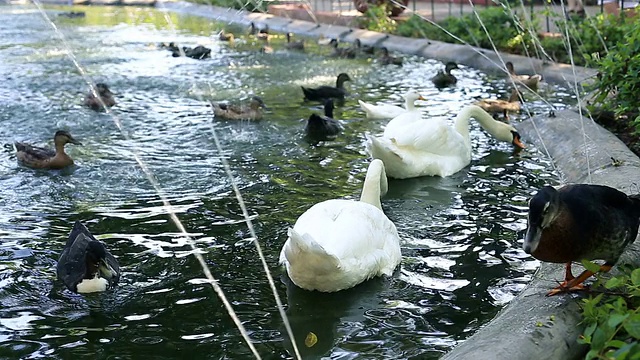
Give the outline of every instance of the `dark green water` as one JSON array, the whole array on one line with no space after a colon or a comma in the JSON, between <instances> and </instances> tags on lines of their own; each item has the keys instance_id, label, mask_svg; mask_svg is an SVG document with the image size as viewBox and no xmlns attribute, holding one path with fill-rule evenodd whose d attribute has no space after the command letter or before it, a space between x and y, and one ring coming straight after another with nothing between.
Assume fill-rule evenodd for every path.
<instances>
[{"instance_id":1,"label":"dark green water","mask_svg":"<svg viewBox=\"0 0 640 360\"><path fill-rule=\"evenodd\" d=\"M109 115L94 112L80 106L87 86L49 25L34 8L0 6L0 135L6 145L0 160L0 358L66 359L87 356L100 359L248 359L252 356L213 290L201 281L203 272L132 155L136 151L153 172L235 308L262 356L267 359L290 358L289 344L260 263L212 139L212 117L204 99L225 100L259 94L271 109L261 123L215 122L216 130L247 205L299 342L311 331L319 337L316 346L301 349L308 359L320 354L336 359L435 359L487 322L526 285L538 263L519 249L526 223L526 200L540 185L557 182L547 159L529 143L526 151L514 155L509 144L498 144L473 124L474 157L470 166L450 178L423 178L390 182L390 193L382 200L385 213L395 222L402 237L403 263L393 278L373 280L351 290L333 294L308 293L289 286L277 261L289 225L313 203L336 197L357 198L368 162L363 148L364 132L380 133L385 121L366 121L355 100L398 99L408 88L417 88L429 101L420 103L433 116L454 117L457 110L482 95L508 93L504 79L495 79L469 67L461 70L457 87L438 92L428 80L443 65L412 57L404 67L383 67L366 60L332 60L324 56L329 50L315 47L306 55L279 50L274 54L258 54L256 43L242 39L233 47L217 42L215 35L224 26L199 19L169 15L178 32L173 33L162 14L151 9L92 7L84 19L58 19L54 10L47 12L67 38L74 54L95 82L106 81L117 95L118 105L112 110L132 140L125 140ZM109 247L124 269L120 286L106 294L82 296L68 292L56 279L55 264L74 220L80 220ZM320 106L302 101L299 85L333 83L337 72L347 72L355 80L347 86L353 95L335 112L347 129L337 140L314 148L302 139L303 120ZM35 171L18 165L10 145L14 140L50 144L53 133L61 127L68 130L85 145L67 148L78 166L66 171ZM213 48L213 59L203 61L174 57L154 44L176 40L192 47L199 43ZM560 108L573 101L564 89L551 88L542 94ZM532 97L528 107L534 114L548 109ZM276 49L283 41L282 36L273 42Z\"/></svg>"}]
</instances>

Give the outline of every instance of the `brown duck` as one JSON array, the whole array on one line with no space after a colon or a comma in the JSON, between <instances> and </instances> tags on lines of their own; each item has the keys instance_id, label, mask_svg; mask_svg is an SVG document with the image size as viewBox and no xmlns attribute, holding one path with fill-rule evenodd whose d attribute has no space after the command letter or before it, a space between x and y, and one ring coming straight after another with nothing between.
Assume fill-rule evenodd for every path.
<instances>
[{"instance_id":1,"label":"brown duck","mask_svg":"<svg viewBox=\"0 0 640 360\"><path fill-rule=\"evenodd\" d=\"M116 103L112 93L106 84L102 83L97 83L95 87L96 93L99 95L100 99L96 97L93 91L90 91L86 96L84 102L85 105L94 110L99 111L104 109L103 105L107 107L113 107ZM101 103L100 98L103 101Z\"/></svg>"},{"instance_id":2,"label":"brown duck","mask_svg":"<svg viewBox=\"0 0 640 360\"><path fill-rule=\"evenodd\" d=\"M60 130L55 133L54 137L55 151L47 148L37 147L24 143L17 142L14 144L16 149L16 156L18 160L28 167L42 169L61 169L74 163L73 159L65 153L64 146L68 143L82 145L82 143L73 138L68 131Z\"/></svg>"},{"instance_id":3,"label":"brown duck","mask_svg":"<svg viewBox=\"0 0 640 360\"><path fill-rule=\"evenodd\" d=\"M581 184L572 184L556 189L550 186L544 187L529 201L528 227L523 246L525 252L542 261L557 263L565 263L565 281L547 294L549 296L564 292L583 289L582 282L594 274L586 269L578 277L574 277L571 271L571 264L575 261L600 259L606 261L599 269L605 272L610 270L617 261L627 246L635 240L640 222L640 194L628 196L622 192L608 186Z\"/></svg>"}]
</instances>

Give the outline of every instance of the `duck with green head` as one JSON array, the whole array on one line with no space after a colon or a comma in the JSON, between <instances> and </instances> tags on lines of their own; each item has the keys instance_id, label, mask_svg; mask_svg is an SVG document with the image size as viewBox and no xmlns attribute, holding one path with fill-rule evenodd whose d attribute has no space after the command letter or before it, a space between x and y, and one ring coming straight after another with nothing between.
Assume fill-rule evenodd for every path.
<instances>
[{"instance_id":1,"label":"duck with green head","mask_svg":"<svg viewBox=\"0 0 640 360\"><path fill-rule=\"evenodd\" d=\"M14 144L16 151L16 156L19 161L28 167L42 169L61 169L74 164L73 159L65 152L64 147L67 143L82 145L82 143L78 141L68 132L64 130L58 130L54 136L54 140L55 150L41 147L36 147L26 143L17 142Z\"/></svg>"}]
</instances>

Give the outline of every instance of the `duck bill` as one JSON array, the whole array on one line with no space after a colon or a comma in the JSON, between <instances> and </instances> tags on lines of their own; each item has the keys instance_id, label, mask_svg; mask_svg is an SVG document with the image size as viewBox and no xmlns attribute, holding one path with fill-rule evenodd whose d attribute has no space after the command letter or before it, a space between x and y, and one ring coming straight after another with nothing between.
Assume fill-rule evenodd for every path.
<instances>
[{"instance_id":1,"label":"duck bill","mask_svg":"<svg viewBox=\"0 0 640 360\"><path fill-rule=\"evenodd\" d=\"M69 138L69 142L73 144L82 146L83 144L79 141L74 138Z\"/></svg>"},{"instance_id":2,"label":"duck bill","mask_svg":"<svg viewBox=\"0 0 640 360\"><path fill-rule=\"evenodd\" d=\"M116 271L107 263L105 259L101 259L98 268L99 271L101 276L102 277L106 279L111 283L112 279L116 276Z\"/></svg>"},{"instance_id":3,"label":"duck bill","mask_svg":"<svg viewBox=\"0 0 640 360\"><path fill-rule=\"evenodd\" d=\"M526 147L521 141L520 139L516 138L514 138L513 143L513 145L520 149L525 149Z\"/></svg>"},{"instance_id":4,"label":"duck bill","mask_svg":"<svg viewBox=\"0 0 640 360\"><path fill-rule=\"evenodd\" d=\"M417 99L419 100L423 100L426 101L426 97L425 99L424 97L420 95Z\"/></svg>"},{"instance_id":5,"label":"duck bill","mask_svg":"<svg viewBox=\"0 0 640 360\"><path fill-rule=\"evenodd\" d=\"M537 248L540 241L541 235L541 230L537 227L529 227L525 236L523 246L523 250L528 254L532 254Z\"/></svg>"}]
</instances>

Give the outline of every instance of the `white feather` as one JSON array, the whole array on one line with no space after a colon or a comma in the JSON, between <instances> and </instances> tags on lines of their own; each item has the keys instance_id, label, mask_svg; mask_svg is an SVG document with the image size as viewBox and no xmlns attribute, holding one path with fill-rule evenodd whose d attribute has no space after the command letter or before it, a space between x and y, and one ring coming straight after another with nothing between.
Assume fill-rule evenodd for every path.
<instances>
[{"instance_id":1,"label":"white feather","mask_svg":"<svg viewBox=\"0 0 640 360\"><path fill-rule=\"evenodd\" d=\"M416 90L409 90L403 97L405 100L405 108L399 106L388 104L383 104L375 105L359 100L358 101L362 109L366 114L367 118L374 119L392 119L408 111L417 111L414 104L416 100L425 100Z\"/></svg>"},{"instance_id":2,"label":"white feather","mask_svg":"<svg viewBox=\"0 0 640 360\"><path fill-rule=\"evenodd\" d=\"M295 284L303 289L333 292L350 288L372 277L383 275L390 276L401 260L399 237L395 225L389 220L381 209L379 200L381 193L385 193L387 185L383 162L375 159L369 166L360 201L338 199L328 200L314 205L298 218L293 228L289 228L289 236L282 249L280 256L280 262L285 265L288 275Z\"/></svg>"},{"instance_id":3,"label":"white feather","mask_svg":"<svg viewBox=\"0 0 640 360\"><path fill-rule=\"evenodd\" d=\"M497 121L481 108L472 104L462 109L454 121L454 127L449 126L445 120L432 119L422 120L420 115L412 112L405 113L393 119L388 123L382 136L378 137L367 136L366 147L368 152L373 158L383 160L388 176L401 179L423 176L439 176L444 177L454 174L468 165L471 159L471 143L469 135L469 121L472 117L479 121L482 127L495 138L502 141L513 142L515 129L513 126Z\"/></svg>"},{"instance_id":4,"label":"white feather","mask_svg":"<svg viewBox=\"0 0 640 360\"><path fill-rule=\"evenodd\" d=\"M95 277L92 279L84 279L79 283L77 285L77 293L84 293L101 292L106 290L109 284L107 280L98 276L97 272Z\"/></svg>"}]
</instances>

